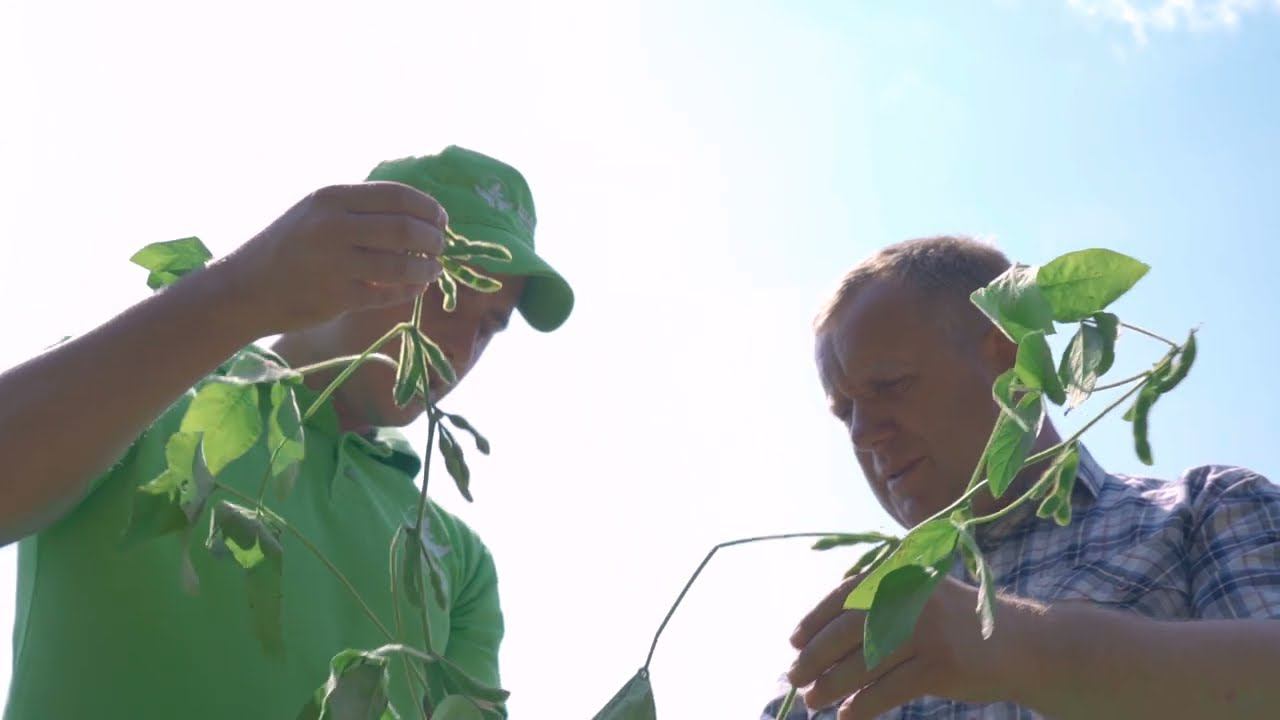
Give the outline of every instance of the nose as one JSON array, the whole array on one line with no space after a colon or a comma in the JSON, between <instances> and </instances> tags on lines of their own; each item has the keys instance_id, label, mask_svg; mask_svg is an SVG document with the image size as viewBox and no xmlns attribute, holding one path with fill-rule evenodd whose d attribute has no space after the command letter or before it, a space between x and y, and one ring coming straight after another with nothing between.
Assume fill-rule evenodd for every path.
<instances>
[{"instance_id":1,"label":"nose","mask_svg":"<svg viewBox=\"0 0 1280 720\"><path fill-rule=\"evenodd\" d=\"M853 406L850 412L849 433L854 449L859 451L872 449L888 440L896 431L896 425L890 413L886 412L883 407L877 407L875 403L858 403Z\"/></svg>"}]
</instances>

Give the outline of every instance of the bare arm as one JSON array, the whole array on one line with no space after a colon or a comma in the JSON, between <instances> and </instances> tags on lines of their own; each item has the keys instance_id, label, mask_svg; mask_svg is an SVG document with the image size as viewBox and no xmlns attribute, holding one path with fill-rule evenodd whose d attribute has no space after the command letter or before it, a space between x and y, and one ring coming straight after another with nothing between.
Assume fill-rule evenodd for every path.
<instances>
[{"instance_id":1,"label":"bare arm","mask_svg":"<svg viewBox=\"0 0 1280 720\"><path fill-rule=\"evenodd\" d=\"M1090 606L1069 604L1050 609L1027 635L1036 671L1021 690L1023 702L1053 718L1162 718L1175 717L1274 718L1280 705L1280 687L1275 680L1275 669L1280 666L1280 622L1267 619L1160 621Z\"/></svg>"},{"instance_id":2,"label":"bare arm","mask_svg":"<svg viewBox=\"0 0 1280 720\"><path fill-rule=\"evenodd\" d=\"M135 437L185 390L254 337L250 314L236 307L227 292L223 266L196 274L133 307L85 335L64 343L0 375L0 458L6 459L0 477L0 543L9 543L48 524L78 502L88 482L122 454Z\"/></svg>"},{"instance_id":3,"label":"bare arm","mask_svg":"<svg viewBox=\"0 0 1280 720\"><path fill-rule=\"evenodd\" d=\"M440 232L447 220L442 208L425 194L392 182L326 188L308 197L229 257L138 304L94 330L0 374L0 546L47 527L81 500L89 483L122 454L134 438L190 386L247 343L265 335L313 326L350 310L403 303L422 291L440 273L437 262L421 254L438 255L444 243Z\"/></svg>"}]
</instances>

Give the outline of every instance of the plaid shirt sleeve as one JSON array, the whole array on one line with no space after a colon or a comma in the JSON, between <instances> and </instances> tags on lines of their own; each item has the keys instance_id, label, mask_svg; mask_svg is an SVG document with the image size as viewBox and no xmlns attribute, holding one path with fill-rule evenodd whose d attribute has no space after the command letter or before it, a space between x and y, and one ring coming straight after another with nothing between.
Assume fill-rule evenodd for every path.
<instances>
[{"instance_id":1,"label":"plaid shirt sleeve","mask_svg":"<svg viewBox=\"0 0 1280 720\"><path fill-rule=\"evenodd\" d=\"M1260 475L1241 468L1213 466L1201 469L1202 479L1193 502L1194 516L1187 556L1193 616L1201 619L1280 618L1280 488Z\"/></svg>"}]
</instances>

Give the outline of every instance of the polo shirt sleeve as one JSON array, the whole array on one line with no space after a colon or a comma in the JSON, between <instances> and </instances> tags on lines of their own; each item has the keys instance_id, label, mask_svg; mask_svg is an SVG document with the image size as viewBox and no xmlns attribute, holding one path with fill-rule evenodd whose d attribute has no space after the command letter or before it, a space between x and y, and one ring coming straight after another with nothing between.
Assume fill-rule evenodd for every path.
<instances>
[{"instance_id":1,"label":"polo shirt sleeve","mask_svg":"<svg viewBox=\"0 0 1280 720\"><path fill-rule=\"evenodd\" d=\"M500 645L504 635L504 619L501 611L495 562L489 550L475 533L459 521L454 547L462 556L456 594L450 612L450 635L445 654L452 661L474 678L491 686L499 687L501 683L498 658Z\"/></svg>"},{"instance_id":2,"label":"polo shirt sleeve","mask_svg":"<svg viewBox=\"0 0 1280 720\"><path fill-rule=\"evenodd\" d=\"M1212 466L1193 471L1202 477L1193 501L1194 515L1188 558L1191 582L1192 603L1196 617L1205 619L1280 618L1280 488L1261 475L1243 468Z\"/></svg>"}]
</instances>

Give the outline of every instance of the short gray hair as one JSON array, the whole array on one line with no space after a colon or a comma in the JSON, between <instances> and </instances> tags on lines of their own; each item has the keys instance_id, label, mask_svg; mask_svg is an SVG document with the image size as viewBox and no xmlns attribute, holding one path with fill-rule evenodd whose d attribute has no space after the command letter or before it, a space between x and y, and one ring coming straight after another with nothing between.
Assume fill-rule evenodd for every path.
<instances>
[{"instance_id":1,"label":"short gray hair","mask_svg":"<svg viewBox=\"0 0 1280 720\"><path fill-rule=\"evenodd\" d=\"M986 318L968 299L972 292L985 286L1010 267L1011 263L1001 251L989 243L965 236L943 235L907 240L886 247L861 262L844 275L837 289L815 318L815 330L821 334L828 329L834 317L857 292L876 279L894 279L921 291L931 299L945 303L948 318L964 325Z\"/></svg>"}]
</instances>

